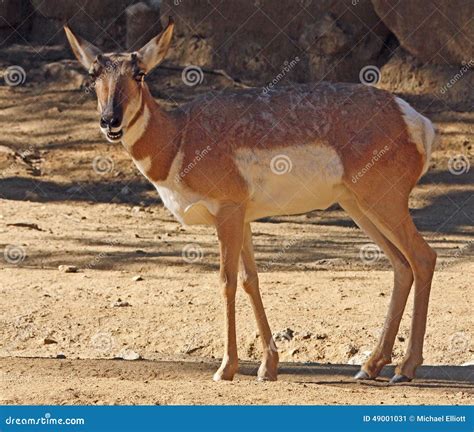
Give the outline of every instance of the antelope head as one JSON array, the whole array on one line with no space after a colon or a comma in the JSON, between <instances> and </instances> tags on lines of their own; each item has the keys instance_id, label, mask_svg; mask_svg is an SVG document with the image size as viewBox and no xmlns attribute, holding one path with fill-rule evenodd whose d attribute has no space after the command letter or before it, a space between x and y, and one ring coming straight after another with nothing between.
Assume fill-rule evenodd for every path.
<instances>
[{"instance_id":1,"label":"antelope head","mask_svg":"<svg viewBox=\"0 0 474 432\"><path fill-rule=\"evenodd\" d=\"M96 92L100 117L100 129L109 142L116 142L121 140L128 127L140 109L144 90L146 86L144 80L145 76L165 58L171 41L174 25L172 17L162 33L152 39L138 51L123 53L103 53L93 44L74 34L68 26L64 27L69 42L76 57L88 72L92 80Z\"/></svg>"}]
</instances>

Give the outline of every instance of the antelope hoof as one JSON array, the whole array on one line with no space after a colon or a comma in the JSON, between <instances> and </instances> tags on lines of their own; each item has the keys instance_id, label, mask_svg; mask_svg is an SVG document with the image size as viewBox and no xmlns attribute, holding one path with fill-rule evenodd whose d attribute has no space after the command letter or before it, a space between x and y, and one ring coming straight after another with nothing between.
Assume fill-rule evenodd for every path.
<instances>
[{"instance_id":1,"label":"antelope hoof","mask_svg":"<svg viewBox=\"0 0 474 432\"><path fill-rule=\"evenodd\" d=\"M223 381L232 381L235 374L237 370L237 368L226 365L227 366L221 366L216 372L213 377L214 382Z\"/></svg>"},{"instance_id":2,"label":"antelope hoof","mask_svg":"<svg viewBox=\"0 0 474 432\"><path fill-rule=\"evenodd\" d=\"M265 364L261 364L259 368L257 376L257 380L261 382L268 381L277 381L277 368L268 368Z\"/></svg>"},{"instance_id":3,"label":"antelope hoof","mask_svg":"<svg viewBox=\"0 0 474 432\"><path fill-rule=\"evenodd\" d=\"M412 380L412 378L410 378L405 375L400 374L396 374L391 378L390 383L391 384L397 384L407 382L411 382Z\"/></svg>"},{"instance_id":4,"label":"antelope hoof","mask_svg":"<svg viewBox=\"0 0 474 432\"><path fill-rule=\"evenodd\" d=\"M374 380L375 378L369 376L369 374L365 371L361 369L359 372L358 371L354 377L355 380Z\"/></svg>"}]
</instances>

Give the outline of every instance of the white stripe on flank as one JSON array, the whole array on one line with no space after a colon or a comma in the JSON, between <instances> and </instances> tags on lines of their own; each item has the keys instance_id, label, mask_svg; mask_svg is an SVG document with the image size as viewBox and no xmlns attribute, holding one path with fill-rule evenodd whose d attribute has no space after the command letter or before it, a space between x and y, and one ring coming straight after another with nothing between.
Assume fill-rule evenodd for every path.
<instances>
[{"instance_id":1,"label":"white stripe on flank","mask_svg":"<svg viewBox=\"0 0 474 432\"><path fill-rule=\"evenodd\" d=\"M261 149L241 148L236 151L236 163L248 186L250 197L247 208L246 219L250 221L263 217L285 214L294 214L303 213L316 209L325 209L337 200L336 187L341 183L344 170L341 159L335 150L325 144L314 144L267 149Z\"/></svg>"}]
</instances>

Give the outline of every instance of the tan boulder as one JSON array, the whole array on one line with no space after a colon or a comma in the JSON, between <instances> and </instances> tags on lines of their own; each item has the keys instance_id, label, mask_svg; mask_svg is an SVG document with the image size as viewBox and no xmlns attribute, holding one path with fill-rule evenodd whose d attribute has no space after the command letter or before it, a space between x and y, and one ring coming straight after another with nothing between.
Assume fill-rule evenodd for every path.
<instances>
[{"instance_id":1,"label":"tan boulder","mask_svg":"<svg viewBox=\"0 0 474 432\"><path fill-rule=\"evenodd\" d=\"M452 0L448 1L442 0L399 0L395 2L390 0L372 0L375 10L385 24L397 37L402 47L423 62L460 65L474 59L474 25L471 20L474 15L474 2L470 0Z\"/></svg>"}]
</instances>

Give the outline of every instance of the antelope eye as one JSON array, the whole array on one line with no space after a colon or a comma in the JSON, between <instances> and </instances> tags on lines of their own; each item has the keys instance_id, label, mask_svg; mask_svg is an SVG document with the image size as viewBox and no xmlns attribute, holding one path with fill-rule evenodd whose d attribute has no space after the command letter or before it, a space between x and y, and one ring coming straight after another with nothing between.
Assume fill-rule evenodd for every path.
<instances>
[{"instance_id":1,"label":"antelope eye","mask_svg":"<svg viewBox=\"0 0 474 432\"><path fill-rule=\"evenodd\" d=\"M142 82L144 78L147 75L142 71L138 71L140 72L135 73L134 78L137 82Z\"/></svg>"},{"instance_id":2,"label":"antelope eye","mask_svg":"<svg viewBox=\"0 0 474 432\"><path fill-rule=\"evenodd\" d=\"M95 70L90 70L88 74L90 79L92 80L96 80L100 74L99 71Z\"/></svg>"}]
</instances>

